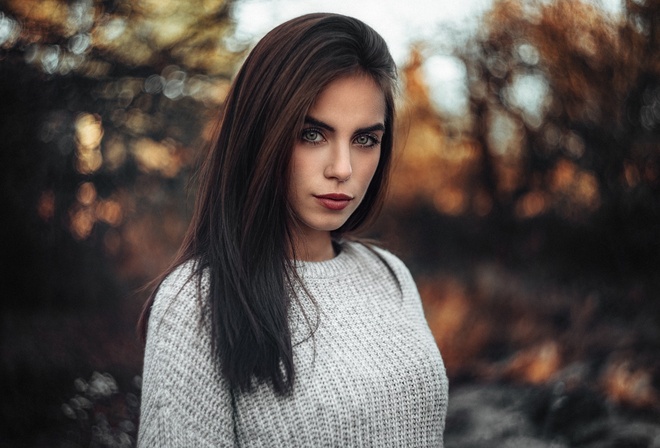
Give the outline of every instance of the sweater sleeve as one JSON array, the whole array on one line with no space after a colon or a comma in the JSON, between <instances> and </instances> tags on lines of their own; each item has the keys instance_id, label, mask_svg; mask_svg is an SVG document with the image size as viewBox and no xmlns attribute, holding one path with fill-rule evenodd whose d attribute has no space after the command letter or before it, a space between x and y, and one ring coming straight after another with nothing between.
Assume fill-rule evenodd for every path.
<instances>
[{"instance_id":1,"label":"sweater sleeve","mask_svg":"<svg viewBox=\"0 0 660 448\"><path fill-rule=\"evenodd\" d=\"M208 282L203 277L200 292L198 277L191 276L193 263L189 262L175 270L162 284L155 298L150 315L144 359L141 417L138 440L138 447L229 447L234 445L233 417L231 395L212 350L209 313L204 305L208 291Z\"/></svg>"}]
</instances>

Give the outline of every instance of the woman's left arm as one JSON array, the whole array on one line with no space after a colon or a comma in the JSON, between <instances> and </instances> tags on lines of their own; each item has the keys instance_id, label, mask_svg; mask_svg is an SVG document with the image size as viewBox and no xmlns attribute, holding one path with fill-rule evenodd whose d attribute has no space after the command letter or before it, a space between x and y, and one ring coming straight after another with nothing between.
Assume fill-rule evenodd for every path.
<instances>
[{"instance_id":1,"label":"woman's left arm","mask_svg":"<svg viewBox=\"0 0 660 448\"><path fill-rule=\"evenodd\" d=\"M155 299L150 317L145 351L141 413L138 447L234 447L233 413L230 393L212 349L208 315L200 304L198 281L185 276L187 269L179 269L163 282Z\"/></svg>"}]
</instances>

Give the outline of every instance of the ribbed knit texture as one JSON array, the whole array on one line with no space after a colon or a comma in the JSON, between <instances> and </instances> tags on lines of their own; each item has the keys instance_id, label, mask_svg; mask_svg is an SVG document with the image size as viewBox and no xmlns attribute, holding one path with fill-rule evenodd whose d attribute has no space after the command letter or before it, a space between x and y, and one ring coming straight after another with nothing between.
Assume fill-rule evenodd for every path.
<instances>
[{"instance_id":1,"label":"ribbed knit texture","mask_svg":"<svg viewBox=\"0 0 660 448\"><path fill-rule=\"evenodd\" d=\"M175 270L161 285L151 312L145 353L139 446L144 447L391 447L442 447L448 394L448 383L442 359L426 322L417 290L410 273L400 260L388 252L377 249L396 275L401 288L383 262L370 250L358 243L344 243L338 257L322 262L296 262L296 269L317 304L304 297L290 309L296 376L293 393L287 397L277 396L267 384L260 384L253 392L231 394L212 354L208 306L204 302L208 294L208 276L202 276L200 303L197 279L190 279L192 263L187 263ZM305 313L316 327L312 338Z\"/></svg>"}]
</instances>

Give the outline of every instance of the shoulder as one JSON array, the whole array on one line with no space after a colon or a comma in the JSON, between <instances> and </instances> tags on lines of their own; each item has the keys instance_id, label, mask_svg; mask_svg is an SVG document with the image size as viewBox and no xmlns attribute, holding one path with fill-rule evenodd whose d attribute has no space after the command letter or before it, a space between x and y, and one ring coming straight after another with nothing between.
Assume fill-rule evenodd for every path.
<instances>
[{"instance_id":1,"label":"shoulder","mask_svg":"<svg viewBox=\"0 0 660 448\"><path fill-rule=\"evenodd\" d=\"M188 260L175 268L167 275L159 287L157 295L170 295L173 293L178 294L182 291L188 291L194 289L198 290L200 287L200 279L203 288L206 282L206 273L199 273L199 262L196 260Z\"/></svg>"},{"instance_id":2,"label":"shoulder","mask_svg":"<svg viewBox=\"0 0 660 448\"><path fill-rule=\"evenodd\" d=\"M343 242L343 246L347 250L351 252L352 256L359 258L360 264L370 271L375 273L378 278L382 279L388 277L393 277L394 282L398 285L398 289L402 291L405 295L410 294L417 295L417 290L415 282L408 268L400 258L391 252L371 243L358 241Z\"/></svg>"},{"instance_id":3,"label":"shoulder","mask_svg":"<svg viewBox=\"0 0 660 448\"><path fill-rule=\"evenodd\" d=\"M397 276L401 275L407 277L411 277L410 271L402 260L397 256L391 252L372 243L359 241L351 241L343 243L343 246L348 250L355 254L357 257L361 258L363 262L371 264L380 264L384 267L393 271Z\"/></svg>"},{"instance_id":4,"label":"shoulder","mask_svg":"<svg viewBox=\"0 0 660 448\"><path fill-rule=\"evenodd\" d=\"M193 320L198 320L201 313L200 308L208 294L209 285L207 272L199 273L198 262L194 260L189 260L175 268L163 281L157 289L151 309L148 327L157 326L164 320L172 322L189 322Z\"/></svg>"}]
</instances>

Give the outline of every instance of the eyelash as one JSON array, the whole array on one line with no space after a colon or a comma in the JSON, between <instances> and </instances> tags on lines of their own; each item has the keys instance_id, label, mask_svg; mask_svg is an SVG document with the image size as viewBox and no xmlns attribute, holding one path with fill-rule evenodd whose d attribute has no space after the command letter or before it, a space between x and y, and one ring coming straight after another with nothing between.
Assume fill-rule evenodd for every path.
<instances>
[{"instance_id":1,"label":"eyelash","mask_svg":"<svg viewBox=\"0 0 660 448\"><path fill-rule=\"evenodd\" d=\"M325 138L321 129L315 128L305 128L301 133L301 139L302 141L312 145L318 145L325 141ZM376 135L368 133L366 134L360 134L353 138L354 143L359 137L366 137L370 139L370 142L366 144L361 144L355 143L358 146L364 148L370 148L379 145L381 142ZM316 141L310 140L305 137L307 133L315 133L319 135L322 139L321 141Z\"/></svg>"}]
</instances>

